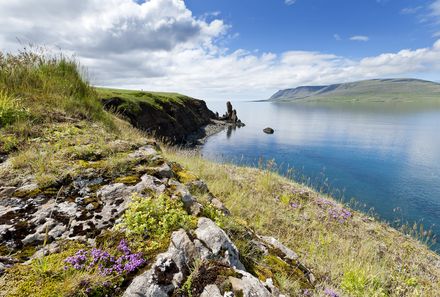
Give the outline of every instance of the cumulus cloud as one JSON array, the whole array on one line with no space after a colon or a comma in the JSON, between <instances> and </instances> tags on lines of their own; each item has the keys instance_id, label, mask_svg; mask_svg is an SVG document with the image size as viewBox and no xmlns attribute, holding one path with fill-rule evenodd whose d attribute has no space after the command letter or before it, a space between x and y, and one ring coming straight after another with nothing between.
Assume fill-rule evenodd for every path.
<instances>
[{"instance_id":1,"label":"cumulus cloud","mask_svg":"<svg viewBox=\"0 0 440 297\"><path fill-rule=\"evenodd\" d=\"M45 45L56 45L68 53L75 53L81 63L89 69L90 79L95 85L124 88L175 91L205 99L260 99L269 97L275 90L306 84L324 84L349 81L358 79L397 76L421 76L440 71L440 40L431 47L406 50L355 60L329 53L295 50L277 54L269 52L259 53L252 49L229 51L224 45L224 38L232 34L230 28L215 14L196 18L181 0L150 0L140 4L131 0L81 1L59 0L19 0L13 1L0 1L0 47L8 52L19 49L16 38Z\"/></svg>"},{"instance_id":2,"label":"cumulus cloud","mask_svg":"<svg viewBox=\"0 0 440 297\"><path fill-rule=\"evenodd\" d=\"M367 36L360 35L357 35L350 37L350 40L355 41L360 41L364 42L369 41L369 37Z\"/></svg>"},{"instance_id":3,"label":"cumulus cloud","mask_svg":"<svg viewBox=\"0 0 440 297\"><path fill-rule=\"evenodd\" d=\"M153 0L139 4L131 0L110 0L102 1L98 0L80 1L58 0L21 0L19 1L1 1L0 6L0 33L7 42L14 42L16 37L38 43L55 44L64 49L73 49L82 53L92 54L93 52L122 53L138 50L171 50L177 45L186 43L191 45L211 42L212 38L224 32L226 28L222 21L217 19L210 22L196 19L181 0Z\"/></svg>"}]
</instances>

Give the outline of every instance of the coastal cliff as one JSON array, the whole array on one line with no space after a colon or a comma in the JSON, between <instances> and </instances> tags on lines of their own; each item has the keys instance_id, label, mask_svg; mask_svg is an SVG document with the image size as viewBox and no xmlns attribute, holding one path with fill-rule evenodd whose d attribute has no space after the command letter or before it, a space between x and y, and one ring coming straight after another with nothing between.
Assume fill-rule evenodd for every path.
<instances>
[{"instance_id":1,"label":"coastal cliff","mask_svg":"<svg viewBox=\"0 0 440 297\"><path fill-rule=\"evenodd\" d=\"M113 111L127 119L132 125L150 134L157 138L173 144L180 144L188 142L188 136L197 133L202 137L204 136L200 129L211 123L215 118L215 114L208 109L204 101L177 94L157 93L134 91L126 91L103 89L97 91L102 99L103 104L106 109Z\"/></svg>"},{"instance_id":2,"label":"coastal cliff","mask_svg":"<svg viewBox=\"0 0 440 297\"><path fill-rule=\"evenodd\" d=\"M193 150L187 151L161 145L152 134L178 141L207 123L213 115L203 102L176 94L141 92L118 94L133 91L97 90L80 77L76 63L62 59L47 60L27 54L8 57L0 56L0 238L0 296L290 296L436 296L440 288L440 256L419 241L366 214L351 209L327 196L278 175L269 168L255 169L207 162ZM137 93L142 100L132 99Z\"/></svg>"}]
</instances>

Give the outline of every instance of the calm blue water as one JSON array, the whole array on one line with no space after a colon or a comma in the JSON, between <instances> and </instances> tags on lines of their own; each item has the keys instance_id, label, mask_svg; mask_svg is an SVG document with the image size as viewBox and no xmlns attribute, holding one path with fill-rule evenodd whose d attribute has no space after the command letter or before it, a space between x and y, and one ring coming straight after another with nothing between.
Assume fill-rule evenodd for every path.
<instances>
[{"instance_id":1,"label":"calm blue water","mask_svg":"<svg viewBox=\"0 0 440 297\"><path fill-rule=\"evenodd\" d=\"M376 107L348 108L307 107L289 104L279 104L255 102L233 102L240 119L246 123L246 127L222 132L209 138L201 151L206 158L220 161L257 166L259 158L274 159L282 172L291 167L295 169L296 178L303 178L316 188L331 192L348 202L353 197L367 209L374 208L375 213L388 222L421 223L427 228L431 228L440 239L440 109L427 108L418 110L382 106ZM222 114L226 109L224 102L208 102L209 108ZM261 130L269 125L276 130L274 135L266 135ZM440 249L438 243L433 249Z\"/></svg>"}]
</instances>

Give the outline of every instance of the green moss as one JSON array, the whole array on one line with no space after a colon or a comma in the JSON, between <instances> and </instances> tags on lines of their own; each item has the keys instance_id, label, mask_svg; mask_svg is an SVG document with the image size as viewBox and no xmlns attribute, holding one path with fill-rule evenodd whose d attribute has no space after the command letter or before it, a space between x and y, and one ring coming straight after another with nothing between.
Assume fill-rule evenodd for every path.
<instances>
[{"instance_id":1,"label":"green moss","mask_svg":"<svg viewBox=\"0 0 440 297\"><path fill-rule=\"evenodd\" d=\"M14 196L16 197L23 198L30 198L35 197L41 193L42 193L42 190L39 188L34 188L36 189L28 190L17 190L14 192Z\"/></svg>"},{"instance_id":2,"label":"green moss","mask_svg":"<svg viewBox=\"0 0 440 297\"><path fill-rule=\"evenodd\" d=\"M131 176L125 176L116 178L113 182L116 183L123 183L128 185L132 185L138 183L140 180L139 176L133 175L129 175Z\"/></svg>"},{"instance_id":3,"label":"green moss","mask_svg":"<svg viewBox=\"0 0 440 297\"><path fill-rule=\"evenodd\" d=\"M272 270L277 272L286 273L290 272L291 269L289 264L288 264L277 256L273 255L268 255L264 257L264 263L267 264L270 268Z\"/></svg>"},{"instance_id":4,"label":"green moss","mask_svg":"<svg viewBox=\"0 0 440 297\"><path fill-rule=\"evenodd\" d=\"M198 177L189 171L185 170L181 170L183 171L178 171L177 174L178 180L182 183L186 184L186 183L194 181L198 179Z\"/></svg>"}]
</instances>

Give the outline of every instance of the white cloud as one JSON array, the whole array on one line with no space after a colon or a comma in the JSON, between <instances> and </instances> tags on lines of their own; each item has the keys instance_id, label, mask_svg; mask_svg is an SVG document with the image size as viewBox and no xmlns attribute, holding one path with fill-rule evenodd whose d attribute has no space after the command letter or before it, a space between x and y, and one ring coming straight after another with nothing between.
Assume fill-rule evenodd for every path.
<instances>
[{"instance_id":1,"label":"white cloud","mask_svg":"<svg viewBox=\"0 0 440 297\"><path fill-rule=\"evenodd\" d=\"M275 90L306 84L327 84L369 78L400 76L411 76L424 77L440 72L440 40L431 47L388 53L356 60L331 54L297 50L276 54L268 52L261 53L252 49L231 52L223 46L222 40L233 34L227 25L216 16L196 18L181 0L151 0L139 5L130 0L84 1L56 0L18 0L14 1L0 1L0 46L3 50L12 51L19 49L16 38L43 44L60 46L65 53L75 53L82 64L88 68L93 83L104 86L150 90L176 91L204 99L267 99Z\"/></svg>"},{"instance_id":2,"label":"white cloud","mask_svg":"<svg viewBox=\"0 0 440 297\"><path fill-rule=\"evenodd\" d=\"M287 5L291 5L295 4L296 0L284 0L284 3Z\"/></svg>"},{"instance_id":3,"label":"white cloud","mask_svg":"<svg viewBox=\"0 0 440 297\"><path fill-rule=\"evenodd\" d=\"M420 10L424 8L421 6L418 6L414 7L406 7L400 10L401 14L415 14L420 11Z\"/></svg>"},{"instance_id":4,"label":"white cloud","mask_svg":"<svg viewBox=\"0 0 440 297\"><path fill-rule=\"evenodd\" d=\"M367 36L360 35L357 35L350 37L350 40L355 41L360 41L364 42L369 41L369 37Z\"/></svg>"},{"instance_id":5,"label":"white cloud","mask_svg":"<svg viewBox=\"0 0 440 297\"><path fill-rule=\"evenodd\" d=\"M339 41L343 40L342 39L339 34L334 34L333 36L335 40Z\"/></svg>"},{"instance_id":6,"label":"white cloud","mask_svg":"<svg viewBox=\"0 0 440 297\"><path fill-rule=\"evenodd\" d=\"M431 10L431 15L436 17L440 17L440 0L434 0L429 6L430 12Z\"/></svg>"}]
</instances>

